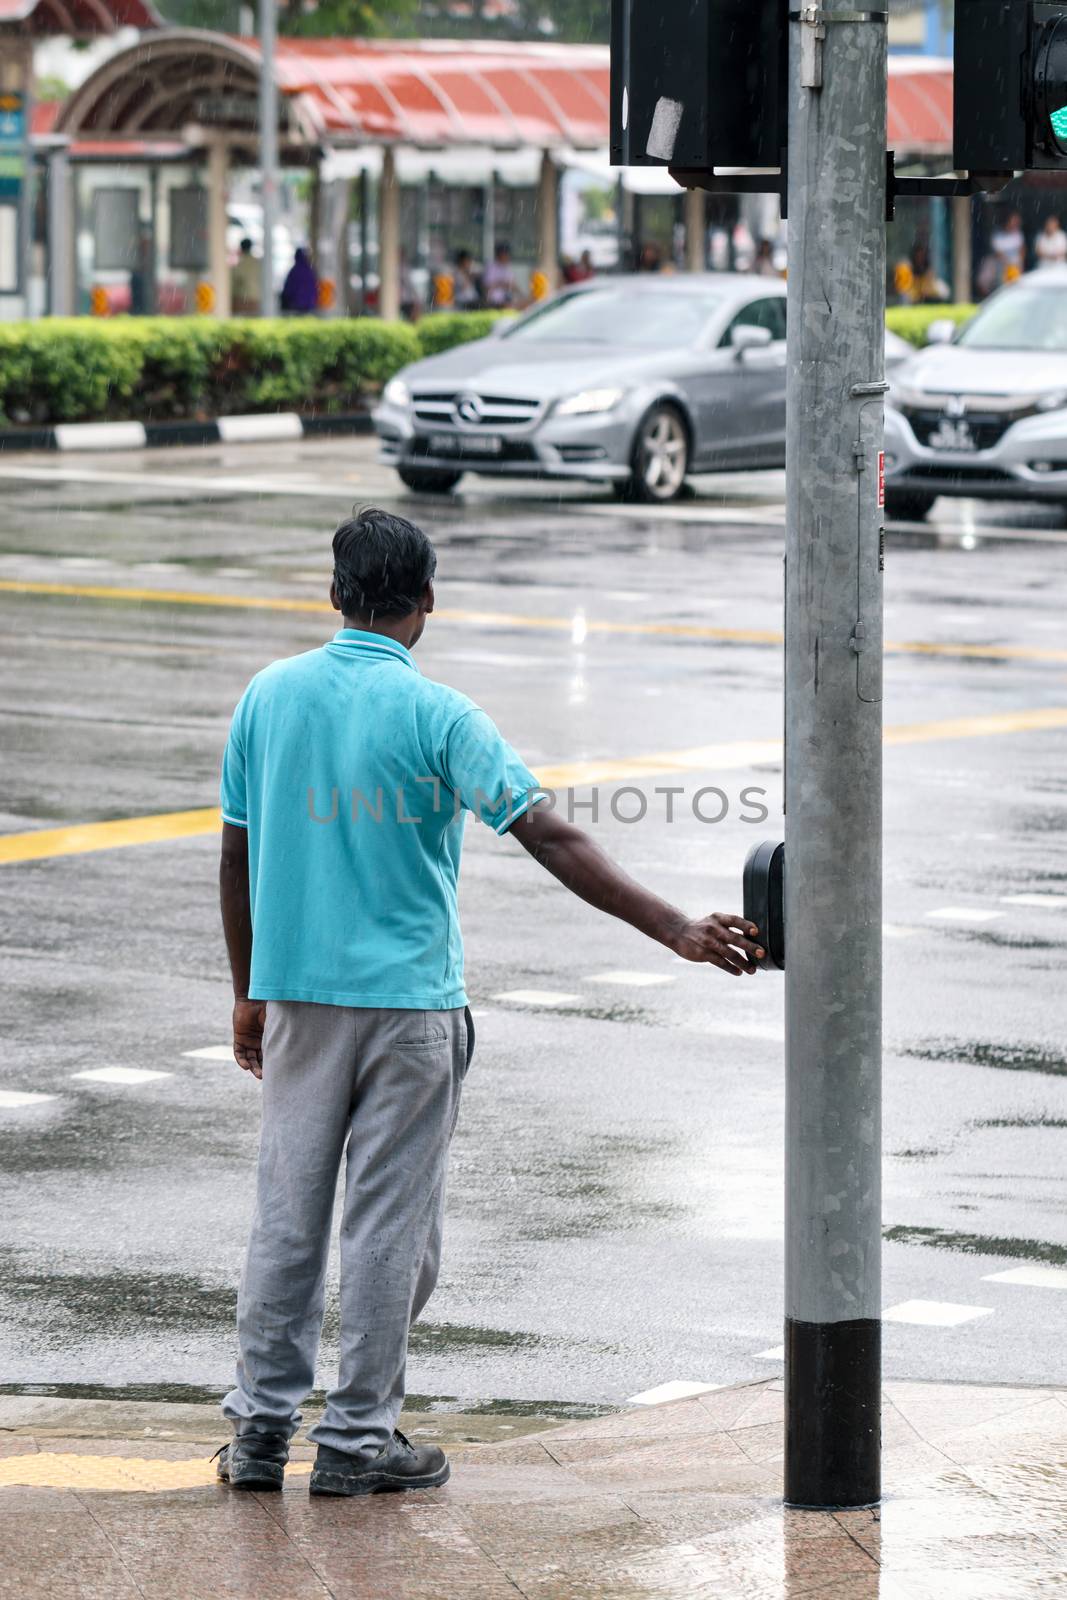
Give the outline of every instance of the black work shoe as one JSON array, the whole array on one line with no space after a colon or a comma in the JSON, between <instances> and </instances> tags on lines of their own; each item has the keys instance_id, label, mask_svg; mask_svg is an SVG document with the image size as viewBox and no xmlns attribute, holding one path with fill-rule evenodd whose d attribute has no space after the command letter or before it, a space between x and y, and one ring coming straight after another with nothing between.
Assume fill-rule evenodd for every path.
<instances>
[{"instance_id":1,"label":"black work shoe","mask_svg":"<svg viewBox=\"0 0 1067 1600\"><path fill-rule=\"evenodd\" d=\"M246 1432L238 1435L216 1453L218 1479L236 1489L280 1490L283 1484L284 1470L289 1454L288 1436L278 1432Z\"/></svg>"},{"instance_id":2,"label":"black work shoe","mask_svg":"<svg viewBox=\"0 0 1067 1600\"><path fill-rule=\"evenodd\" d=\"M310 1478L309 1492L314 1495L361 1496L382 1492L436 1487L446 1482L450 1473L449 1463L442 1450L435 1446L414 1447L398 1429L389 1443L375 1456L351 1454L320 1444Z\"/></svg>"}]
</instances>

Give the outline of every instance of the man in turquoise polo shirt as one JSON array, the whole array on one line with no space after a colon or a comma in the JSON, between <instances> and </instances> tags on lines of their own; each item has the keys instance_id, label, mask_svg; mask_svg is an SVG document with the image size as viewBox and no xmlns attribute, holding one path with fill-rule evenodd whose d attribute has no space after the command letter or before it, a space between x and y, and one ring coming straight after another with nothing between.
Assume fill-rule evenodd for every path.
<instances>
[{"instance_id":1,"label":"man in turquoise polo shirt","mask_svg":"<svg viewBox=\"0 0 1067 1600\"><path fill-rule=\"evenodd\" d=\"M336 530L331 598L345 625L325 646L267 667L253 679L235 712L223 762L221 904L234 988L234 1052L238 1063L264 1083L256 1213L239 1298L237 1383L222 1405L235 1437L220 1453L219 1476L236 1487L280 1487L300 1404L311 1387L320 1334L333 1201L342 1154L346 1162L341 1241L340 1366L322 1418L309 1435L319 1446L309 1488L315 1494L354 1495L443 1484L449 1464L437 1447L414 1448L395 1428L403 1399L408 1330L435 1286L440 1255L447 1153L475 1040L464 988L457 885L465 813L516 839L566 887L683 956L737 974L754 971L756 927L725 913L694 920L633 882L581 831L556 814L530 771L485 714L467 696L422 676L411 655L434 608L435 551L420 529L382 511L366 510Z\"/></svg>"}]
</instances>

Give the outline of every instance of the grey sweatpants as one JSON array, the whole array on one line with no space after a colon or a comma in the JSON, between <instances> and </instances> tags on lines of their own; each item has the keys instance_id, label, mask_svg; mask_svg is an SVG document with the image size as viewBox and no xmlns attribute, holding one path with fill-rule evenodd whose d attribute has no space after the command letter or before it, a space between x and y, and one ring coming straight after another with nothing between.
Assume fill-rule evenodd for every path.
<instances>
[{"instance_id":1,"label":"grey sweatpants","mask_svg":"<svg viewBox=\"0 0 1067 1600\"><path fill-rule=\"evenodd\" d=\"M342 1154L347 1150L341 1233L339 1375L311 1439L349 1452L375 1452L390 1440L404 1397L408 1330L435 1288L439 1266L448 1150L474 1040L468 1012L369 1009L270 1001L263 1043L262 1118L256 1209L238 1303L239 1355L235 1385L222 1408L237 1430L295 1431L301 1420L298 1408L312 1387L324 1307L324 1286L334 1200Z\"/></svg>"}]
</instances>

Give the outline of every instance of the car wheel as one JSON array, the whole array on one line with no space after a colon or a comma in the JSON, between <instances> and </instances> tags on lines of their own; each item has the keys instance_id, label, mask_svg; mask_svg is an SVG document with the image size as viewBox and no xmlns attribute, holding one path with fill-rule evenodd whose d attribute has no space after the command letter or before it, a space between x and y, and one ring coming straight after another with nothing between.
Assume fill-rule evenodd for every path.
<instances>
[{"instance_id":1,"label":"car wheel","mask_svg":"<svg viewBox=\"0 0 1067 1600\"><path fill-rule=\"evenodd\" d=\"M677 408L668 404L659 404L649 411L638 428L633 447L631 477L623 487L630 497L645 502L665 503L677 497L684 485L689 460L689 437L685 421Z\"/></svg>"},{"instance_id":2,"label":"car wheel","mask_svg":"<svg viewBox=\"0 0 1067 1600\"><path fill-rule=\"evenodd\" d=\"M396 469L401 482L408 488L417 492L442 494L451 492L459 483L463 475L462 472L438 469L401 466Z\"/></svg>"},{"instance_id":3,"label":"car wheel","mask_svg":"<svg viewBox=\"0 0 1067 1600\"><path fill-rule=\"evenodd\" d=\"M905 520L921 520L925 518L933 505L936 495L915 491L893 491L887 489L885 499L885 510L889 517Z\"/></svg>"}]
</instances>

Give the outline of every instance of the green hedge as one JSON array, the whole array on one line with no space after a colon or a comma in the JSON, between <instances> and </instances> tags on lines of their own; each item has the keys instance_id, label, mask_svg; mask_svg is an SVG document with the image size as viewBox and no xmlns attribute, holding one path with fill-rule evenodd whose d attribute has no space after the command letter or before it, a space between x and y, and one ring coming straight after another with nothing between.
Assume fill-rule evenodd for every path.
<instances>
[{"instance_id":1,"label":"green hedge","mask_svg":"<svg viewBox=\"0 0 1067 1600\"><path fill-rule=\"evenodd\" d=\"M129 419L157 421L259 411L293 410L324 413L353 410L368 402L398 370L416 359L486 335L496 318L494 313L441 313L424 318L417 326L369 319L259 319L218 321L208 318L43 319L35 322L0 324L0 424Z\"/></svg>"},{"instance_id":2,"label":"green hedge","mask_svg":"<svg viewBox=\"0 0 1067 1600\"><path fill-rule=\"evenodd\" d=\"M977 307L967 304L933 304L912 306L896 306L888 309L886 320L889 329L916 346L925 345L926 330L932 322L947 319L959 324L971 319Z\"/></svg>"},{"instance_id":3,"label":"green hedge","mask_svg":"<svg viewBox=\"0 0 1067 1600\"><path fill-rule=\"evenodd\" d=\"M0 324L0 424L130 419L157 421L259 411L294 410L323 413L351 410L366 404L399 369L417 359L487 335L501 314L441 312L424 317L416 326L370 319L236 319L184 318L44 319L34 322ZM922 345L929 322L947 316L960 323L974 313L971 305L894 307L887 314L887 326L916 345Z\"/></svg>"},{"instance_id":4,"label":"green hedge","mask_svg":"<svg viewBox=\"0 0 1067 1600\"><path fill-rule=\"evenodd\" d=\"M423 355L437 354L461 344L482 338L488 335L497 321L515 313L495 311L473 311L469 312L435 312L421 319L416 327Z\"/></svg>"}]
</instances>

